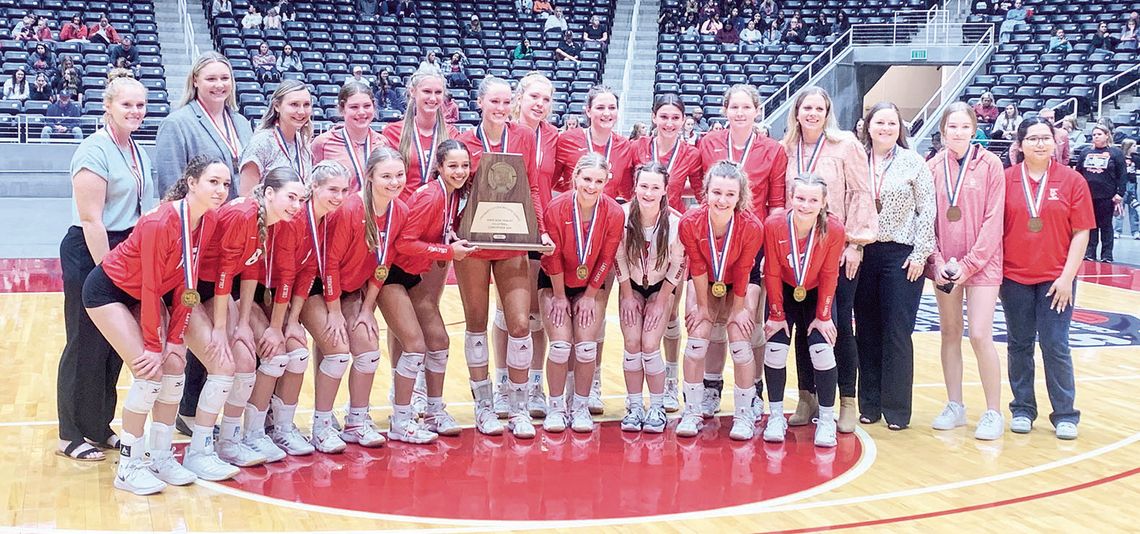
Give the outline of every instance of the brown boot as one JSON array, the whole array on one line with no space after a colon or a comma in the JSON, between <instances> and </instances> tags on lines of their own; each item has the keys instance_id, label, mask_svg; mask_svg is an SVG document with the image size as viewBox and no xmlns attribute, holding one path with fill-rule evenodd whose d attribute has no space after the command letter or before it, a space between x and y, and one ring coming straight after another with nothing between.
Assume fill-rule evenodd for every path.
<instances>
[{"instance_id":1,"label":"brown boot","mask_svg":"<svg viewBox=\"0 0 1140 534\"><path fill-rule=\"evenodd\" d=\"M788 420L789 426L803 426L811 424L812 420L818 417L818 406L815 394L805 390L799 390L799 400L794 414Z\"/></svg>"},{"instance_id":2,"label":"brown boot","mask_svg":"<svg viewBox=\"0 0 1140 534\"><path fill-rule=\"evenodd\" d=\"M840 402L840 414L837 423L837 431L841 433L852 433L856 429L858 418L858 411L856 398L852 397L841 397Z\"/></svg>"}]
</instances>

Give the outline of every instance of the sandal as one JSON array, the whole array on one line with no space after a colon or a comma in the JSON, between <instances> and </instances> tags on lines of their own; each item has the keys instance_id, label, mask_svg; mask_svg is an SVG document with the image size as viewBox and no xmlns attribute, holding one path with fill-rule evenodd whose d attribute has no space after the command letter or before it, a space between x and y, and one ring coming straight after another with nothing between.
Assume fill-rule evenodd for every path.
<instances>
[{"instance_id":1,"label":"sandal","mask_svg":"<svg viewBox=\"0 0 1140 534\"><path fill-rule=\"evenodd\" d=\"M908 428L908 425L893 423L888 423L887 426L889 430L896 431L900 431Z\"/></svg>"},{"instance_id":2,"label":"sandal","mask_svg":"<svg viewBox=\"0 0 1140 534\"><path fill-rule=\"evenodd\" d=\"M859 422L862 424L873 424L878 423L881 417L877 417L873 418L869 416L865 415L861 415L859 418Z\"/></svg>"},{"instance_id":3,"label":"sandal","mask_svg":"<svg viewBox=\"0 0 1140 534\"><path fill-rule=\"evenodd\" d=\"M112 433L108 438L100 442L85 438L85 441L89 444L104 450L118 450L120 445L120 440L118 436Z\"/></svg>"},{"instance_id":4,"label":"sandal","mask_svg":"<svg viewBox=\"0 0 1140 534\"><path fill-rule=\"evenodd\" d=\"M102 451L83 440L77 440L69 442L63 450L57 449L54 453L59 456L82 462L94 462L106 460L106 457Z\"/></svg>"}]
</instances>

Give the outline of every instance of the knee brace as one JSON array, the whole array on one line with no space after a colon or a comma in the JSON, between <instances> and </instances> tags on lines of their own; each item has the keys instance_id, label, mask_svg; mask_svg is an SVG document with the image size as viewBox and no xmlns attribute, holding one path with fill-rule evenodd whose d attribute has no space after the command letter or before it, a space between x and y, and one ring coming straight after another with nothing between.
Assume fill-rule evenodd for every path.
<instances>
[{"instance_id":1,"label":"knee brace","mask_svg":"<svg viewBox=\"0 0 1140 534\"><path fill-rule=\"evenodd\" d=\"M350 355L345 353L333 354L326 355L319 365L320 372L331 378L338 380L342 378L347 371L350 363Z\"/></svg>"},{"instance_id":2,"label":"knee brace","mask_svg":"<svg viewBox=\"0 0 1140 534\"><path fill-rule=\"evenodd\" d=\"M568 363L572 347L567 341L553 341L549 344L548 355L548 359L551 363L560 364L564 364Z\"/></svg>"},{"instance_id":3,"label":"knee brace","mask_svg":"<svg viewBox=\"0 0 1140 534\"><path fill-rule=\"evenodd\" d=\"M643 352L642 355L644 372L648 375L655 376L662 374L666 371L666 367L660 349L652 352Z\"/></svg>"},{"instance_id":4,"label":"knee brace","mask_svg":"<svg viewBox=\"0 0 1140 534\"><path fill-rule=\"evenodd\" d=\"M487 366L489 361L487 345L487 337L486 332L480 332L476 333L470 332L465 332L464 346L465 350L465 356L468 367L480 367Z\"/></svg>"},{"instance_id":5,"label":"knee brace","mask_svg":"<svg viewBox=\"0 0 1140 534\"><path fill-rule=\"evenodd\" d=\"M624 351L623 370L629 372L635 372L644 370L643 357L641 353L632 353L628 351Z\"/></svg>"},{"instance_id":6,"label":"knee brace","mask_svg":"<svg viewBox=\"0 0 1140 534\"><path fill-rule=\"evenodd\" d=\"M824 371L832 369L836 366L836 362L834 353L834 349L830 344L824 343L810 345L809 352L814 370Z\"/></svg>"},{"instance_id":7,"label":"knee brace","mask_svg":"<svg viewBox=\"0 0 1140 534\"><path fill-rule=\"evenodd\" d=\"M529 334L525 337L509 337L508 342L506 356L506 360L508 368L521 369L528 369L533 358L533 342Z\"/></svg>"},{"instance_id":8,"label":"knee brace","mask_svg":"<svg viewBox=\"0 0 1140 534\"><path fill-rule=\"evenodd\" d=\"M699 361L703 361L707 352L709 344L709 341L704 339L689 337L687 341L684 353L685 359L691 359Z\"/></svg>"},{"instance_id":9,"label":"knee brace","mask_svg":"<svg viewBox=\"0 0 1140 534\"><path fill-rule=\"evenodd\" d=\"M766 345L764 355L764 365L773 369L785 369L790 348L788 344L769 341Z\"/></svg>"},{"instance_id":10,"label":"knee brace","mask_svg":"<svg viewBox=\"0 0 1140 534\"><path fill-rule=\"evenodd\" d=\"M370 351L358 355L354 355L353 360L352 367L356 372L364 374L373 374L377 371L382 354L378 351Z\"/></svg>"},{"instance_id":11,"label":"knee brace","mask_svg":"<svg viewBox=\"0 0 1140 534\"><path fill-rule=\"evenodd\" d=\"M441 350L439 351L428 351L425 357L425 367L428 372L439 374L445 373L449 356L449 350Z\"/></svg>"},{"instance_id":12,"label":"knee brace","mask_svg":"<svg viewBox=\"0 0 1140 534\"><path fill-rule=\"evenodd\" d=\"M421 353L413 353L403 352L399 358L395 370L397 375L408 379L415 380L424 367L424 363L425 355Z\"/></svg>"},{"instance_id":13,"label":"knee brace","mask_svg":"<svg viewBox=\"0 0 1140 534\"><path fill-rule=\"evenodd\" d=\"M544 327L539 314L537 313L530 313L528 317L529 327L531 332L542 331Z\"/></svg>"},{"instance_id":14,"label":"knee brace","mask_svg":"<svg viewBox=\"0 0 1140 534\"><path fill-rule=\"evenodd\" d=\"M148 414L156 401L162 388L162 384L160 381L135 379L127 393L124 403L124 408L132 413L143 414Z\"/></svg>"},{"instance_id":15,"label":"knee brace","mask_svg":"<svg viewBox=\"0 0 1140 534\"><path fill-rule=\"evenodd\" d=\"M281 354L261 361L258 367L258 371L268 376L275 378L281 377L284 373L290 361L289 354Z\"/></svg>"},{"instance_id":16,"label":"knee brace","mask_svg":"<svg viewBox=\"0 0 1140 534\"><path fill-rule=\"evenodd\" d=\"M591 363L596 361L597 357L597 343L588 341L586 342L580 342L575 344L574 349L576 361L580 363Z\"/></svg>"},{"instance_id":17,"label":"knee brace","mask_svg":"<svg viewBox=\"0 0 1140 534\"><path fill-rule=\"evenodd\" d=\"M161 383L161 387L157 401L166 404L180 404L185 383L185 374L179 374L175 375L167 374L162 377Z\"/></svg>"},{"instance_id":18,"label":"knee brace","mask_svg":"<svg viewBox=\"0 0 1140 534\"><path fill-rule=\"evenodd\" d=\"M675 319L668 322L666 328L664 332L664 337L668 339L679 339L681 336L681 327L679 319Z\"/></svg>"},{"instance_id":19,"label":"knee brace","mask_svg":"<svg viewBox=\"0 0 1140 534\"><path fill-rule=\"evenodd\" d=\"M227 400L226 404L237 407L244 407L250 396L256 380L256 374L252 372L247 373L235 373L233 385Z\"/></svg>"},{"instance_id":20,"label":"knee brace","mask_svg":"<svg viewBox=\"0 0 1140 534\"><path fill-rule=\"evenodd\" d=\"M714 343L725 343L728 341L726 324L722 323L715 323L711 331L709 342Z\"/></svg>"},{"instance_id":21,"label":"knee brace","mask_svg":"<svg viewBox=\"0 0 1140 534\"><path fill-rule=\"evenodd\" d=\"M493 323L495 327L503 331L507 331L507 326L505 320L505 314L502 308L496 308L493 319Z\"/></svg>"},{"instance_id":22,"label":"knee brace","mask_svg":"<svg viewBox=\"0 0 1140 534\"><path fill-rule=\"evenodd\" d=\"M203 412L216 414L220 413L229 397L234 385L235 378L231 376L209 375L204 383L198 403L198 410Z\"/></svg>"},{"instance_id":23,"label":"knee brace","mask_svg":"<svg viewBox=\"0 0 1140 534\"><path fill-rule=\"evenodd\" d=\"M754 358L753 355L751 342L747 341L738 341L729 343L729 350L733 362L738 365L742 365L752 362Z\"/></svg>"},{"instance_id":24,"label":"knee brace","mask_svg":"<svg viewBox=\"0 0 1140 534\"><path fill-rule=\"evenodd\" d=\"M289 361L284 371L297 374L303 374L307 369L309 358L309 352L307 348L301 348L288 352Z\"/></svg>"}]
</instances>

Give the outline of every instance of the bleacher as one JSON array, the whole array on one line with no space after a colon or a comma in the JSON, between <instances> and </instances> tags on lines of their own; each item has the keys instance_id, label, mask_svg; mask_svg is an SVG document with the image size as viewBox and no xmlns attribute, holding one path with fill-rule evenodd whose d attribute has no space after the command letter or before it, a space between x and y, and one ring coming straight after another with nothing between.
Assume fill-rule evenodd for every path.
<instances>
[{"instance_id":1,"label":"bleacher","mask_svg":"<svg viewBox=\"0 0 1140 534\"><path fill-rule=\"evenodd\" d=\"M490 75L515 80L536 69L555 81L554 115L583 112L585 94L592 84L601 80L605 56L599 43L583 43L582 62L556 61L554 51L562 36L560 31L543 32L544 20L533 14L518 15L513 0L419 2L420 18L413 23L386 16L364 21L351 2L331 0L295 3L296 20L284 22L281 29L242 29L240 21L248 7L248 0L237 0L231 14L209 18L214 47L228 57L234 66L240 112L252 119L260 118L277 83L259 83L249 58L263 40L278 58L287 42L301 55L303 72L284 75L306 81L315 95L314 122L335 120L337 94L354 66L363 66L366 77L375 78L383 68L394 74L398 85L414 72L429 51L436 51L442 59L459 50L468 57L467 73L473 87L449 89L460 110L459 124L473 126L479 121L475 88L483 77ZM615 0L567 0L558 3L568 20L568 29L580 35L591 15L599 15L607 26L612 19ZM480 16L484 31L482 39L463 38L461 29L474 13ZM514 61L509 53L526 37L534 49L533 59ZM394 121L401 113L396 110L382 110L377 118L381 122ZM209 13L209 1L203 0L203 6Z\"/></svg>"}]
</instances>

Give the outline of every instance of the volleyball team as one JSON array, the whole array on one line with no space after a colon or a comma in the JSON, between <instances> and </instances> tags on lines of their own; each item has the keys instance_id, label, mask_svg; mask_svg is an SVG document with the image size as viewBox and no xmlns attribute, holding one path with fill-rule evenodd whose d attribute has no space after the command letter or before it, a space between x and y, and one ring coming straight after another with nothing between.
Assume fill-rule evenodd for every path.
<instances>
[{"instance_id":1,"label":"volleyball team","mask_svg":"<svg viewBox=\"0 0 1140 534\"><path fill-rule=\"evenodd\" d=\"M482 122L462 134L442 120L446 81L438 71L422 70L407 80L408 106L404 118L373 131L376 106L368 87L349 81L338 95L343 123L313 138L312 97L303 82L282 81L256 129L236 113L231 65L218 53L205 53L192 68L183 105L160 126L154 162L131 138L145 114L146 88L128 77L110 81L105 92L105 128L83 141L71 163L75 197L72 227L61 245L68 340L59 369L60 454L81 461L103 461L105 448L121 451L114 486L143 496L198 480L226 480L243 468L295 455L340 453L350 444L377 448L390 439L422 445L462 431L442 400L451 343L439 306L449 269L454 269L465 321L463 347L478 433L534 438L538 417L545 432L591 432L601 411L600 378L608 301L617 292L626 399L622 431L664 433L669 412L682 412L673 432L682 439L700 434L703 421L720 410L724 367L732 357L732 440L784 441L789 426L815 425L814 445L835 448L838 434L882 421L894 431L911 425L914 324L926 278L936 287L948 401L932 427L945 431L968 424L962 389L963 307L986 399L974 436L991 441L1005 433L999 360L992 338L993 311L1000 295L1008 325L1009 429L1029 433L1037 414L1034 392L1034 342L1041 344L1056 436L1077 438L1073 369L1067 340L1077 272L1094 219L1087 185L1078 173L1053 160L1052 125L1045 119L1025 119L1017 134L1025 159L1007 169L986 149L970 143L978 121L968 104L952 104L940 120L944 149L928 162L910 148L897 107L880 102L865 115L862 143L837 127L829 94L815 86L797 93L782 142L757 133L760 98L754 87L738 84L724 94L725 129L707 134L695 148L683 141L685 106L675 94L655 97L652 135L632 142L615 133L619 98L606 86L594 86L585 103L589 125L560 132L548 122L554 90L550 80L535 72L514 83L488 76L477 89ZM545 254L483 249L455 235L483 155L500 152L522 155ZM371 419L371 392L387 351L392 412L385 431ZM310 436L295 425L301 386L310 367L315 395ZM123 404L121 433L112 432L117 377L124 362L134 377ZM793 347L799 394L794 414L783 412L788 360ZM172 453L176 425L192 436L181 463ZM349 396L342 423L332 411L343 381ZM681 196L688 185L698 201L688 210ZM765 379L770 414L763 420Z\"/></svg>"}]
</instances>

